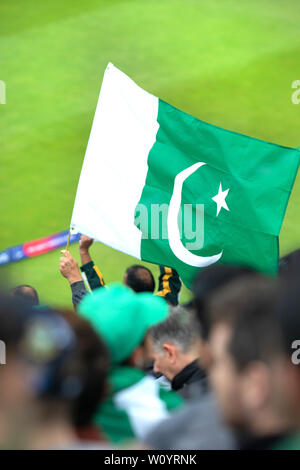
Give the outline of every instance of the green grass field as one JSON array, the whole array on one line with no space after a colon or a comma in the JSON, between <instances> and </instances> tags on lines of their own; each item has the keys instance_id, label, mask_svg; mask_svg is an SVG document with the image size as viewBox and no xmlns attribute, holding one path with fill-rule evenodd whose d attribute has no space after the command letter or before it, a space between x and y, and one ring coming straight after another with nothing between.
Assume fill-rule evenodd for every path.
<instances>
[{"instance_id":1,"label":"green grass field","mask_svg":"<svg viewBox=\"0 0 300 470\"><path fill-rule=\"evenodd\" d=\"M0 249L51 234L67 228L70 221L75 193L103 74L106 64L111 61L147 90L183 110L211 123L256 137L289 146L300 146L300 105L291 104L292 82L300 78L300 36L299 32L300 4L298 0L94 0L53 0L49 2L34 0L0 0L0 80L5 81L7 89L7 105L0 105L0 135L1 149L0 198L2 202ZM58 271L59 251L1 268L3 278L11 284L28 283L36 286L44 302L69 305L70 291ZM281 254L300 246L300 178L298 174L280 237ZM134 260L98 243L91 251L107 282L121 280L125 268ZM74 245L70 251L78 257L78 248ZM183 291L183 298L187 298L189 292Z\"/></svg>"}]
</instances>

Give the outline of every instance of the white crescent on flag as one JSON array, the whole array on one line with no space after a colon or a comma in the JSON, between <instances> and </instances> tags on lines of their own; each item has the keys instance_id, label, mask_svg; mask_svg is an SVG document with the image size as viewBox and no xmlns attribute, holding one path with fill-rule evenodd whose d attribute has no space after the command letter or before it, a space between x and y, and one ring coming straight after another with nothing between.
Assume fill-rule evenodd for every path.
<instances>
[{"instance_id":1,"label":"white crescent on flag","mask_svg":"<svg viewBox=\"0 0 300 470\"><path fill-rule=\"evenodd\" d=\"M199 168L206 164L203 162L199 162L194 164L177 174L175 178L173 193L170 201L167 221L169 245L175 256L183 262L194 267L205 267L215 263L221 258L223 251L217 254L209 257L195 255L185 248L180 239L180 233L178 225L178 215L181 203L182 186L184 181Z\"/></svg>"}]
</instances>

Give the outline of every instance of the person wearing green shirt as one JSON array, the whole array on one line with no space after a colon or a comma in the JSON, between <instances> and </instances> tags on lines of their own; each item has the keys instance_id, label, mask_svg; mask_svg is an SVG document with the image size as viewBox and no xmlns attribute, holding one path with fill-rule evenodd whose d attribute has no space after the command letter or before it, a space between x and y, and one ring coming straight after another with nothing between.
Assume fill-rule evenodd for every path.
<instances>
[{"instance_id":1,"label":"person wearing green shirt","mask_svg":"<svg viewBox=\"0 0 300 470\"><path fill-rule=\"evenodd\" d=\"M105 342L109 348L111 364L109 376L109 388L106 401L100 406L94 417L94 424L100 428L112 442L119 443L131 439L142 439L153 426L168 416L170 412L183 404L182 400L175 392L164 390L154 378L143 371L147 365L147 350L145 344L145 339L149 328L165 320L169 314L169 306L164 300L149 293L135 293L125 285L113 284L107 289L100 288L85 296L78 308L78 314L90 321L94 328Z\"/></svg>"}]
</instances>

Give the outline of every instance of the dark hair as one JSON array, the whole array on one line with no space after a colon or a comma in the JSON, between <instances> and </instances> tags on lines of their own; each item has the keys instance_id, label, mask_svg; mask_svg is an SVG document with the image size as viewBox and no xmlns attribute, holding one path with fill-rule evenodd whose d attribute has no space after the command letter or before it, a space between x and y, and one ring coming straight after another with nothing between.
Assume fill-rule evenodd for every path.
<instances>
[{"instance_id":1,"label":"dark hair","mask_svg":"<svg viewBox=\"0 0 300 470\"><path fill-rule=\"evenodd\" d=\"M281 355L283 351L282 337L280 327L275 315L275 308L278 296L278 284L273 280L258 275L251 278L236 281L219 291L214 298L210 300L207 307L210 311L210 316L213 324L220 323L224 323L229 324L232 329L232 336L230 340L228 349L233 359L238 370L242 370L252 361L262 361L267 363L277 355Z\"/></svg>"},{"instance_id":2,"label":"dark hair","mask_svg":"<svg viewBox=\"0 0 300 470\"><path fill-rule=\"evenodd\" d=\"M76 315L73 311L63 310L42 309L36 308L35 313L35 318L29 327L24 343L23 353L25 358L38 366L38 375L35 385L35 393L42 406L41 410L47 415L55 413L64 413L66 417L77 429L90 425L94 414L106 395L109 360L107 348L88 321ZM40 338L43 325L47 340L45 346L34 338Z\"/></svg>"},{"instance_id":3,"label":"dark hair","mask_svg":"<svg viewBox=\"0 0 300 470\"><path fill-rule=\"evenodd\" d=\"M144 266L138 265L131 265L126 271L126 284L136 292L149 292L153 293L155 289L155 283L154 278L150 270Z\"/></svg>"},{"instance_id":4,"label":"dark hair","mask_svg":"<svg viewBox=\"0 0 300 470\"><path fill-rule=\"evenodd\" d=\"M25 302L29 305L33 306L38 305L39 305L39 298L36 289L29 285L24 284L16 287L12 289L12 295L13 297Z\"/></svg>"},{"instance_id":5,"label":"dark hair","mask_svg":"<svg viewBox=\"0 0 300 470\"><path fill-rule=\"evenodd\" d=\"M282 332L284 348L287 355L289 356L293 353L292 344L295 340L300 340L300 299L299 280L295 279L287 285L283 284L280 294L277 300L275 310L276 318L279 323Z\"/></svg>"},{"instance_id":6,"label":"dark hair","mask_svg":"<svg viewBox=\"0 0 300 470\"><path fill-rule=\"evenodd\" d=\"M18 347L24 335L27 318L27 313L29 313L28 307L23 305L20 301L13 299L9 296L5 294L0 294L0 340L4 342L6 346L7 353L13 352L17 352Z\"/></svg>"},{"instance_id":7,"label":"dark hair","mask_svg":"<svg viewBox=\"0 0 300 470\"><path fill-rule=\"evenodd\" d=\"M75 363L77 360L83 384L82 390L80 394L73 404L71 412L74 426L80 428L89 425L98 407L104 400L108 391L107 379L109 367L109 354L106 346L88 321L83 319L71 311L62 311L61 313L72 327L77 339L77 347Z\"/></svg>"},{"instance_id":8,"label":"dark hair","mask_svg":"<svg viewBox=\"0 0 300 470\"><path fill-rule=\"evenodd\" d=\"M223 265L215 265L200 271L195 278L193 283L194 303L195 310L201 329L200 333L203 339L207 339L209 335L210 324L210 320L207 314L208 313L204 306L208 298L220 288L239 278L246 276L253 275L254 272L251 268L239 266Z\"/></svg>"},{"instance_id":9,"label":"dark hair","mask_svg":"<svg viewBox=\"0 0 300 470\"><path fill-rule=\"evenodd\" d=\"M298 282L300 282L300 249L298 249L282 257L279 262L279 276L283 279L288 279L286 280L292 279L297 277L298 278Z\"/></svg>"}]
</instances>

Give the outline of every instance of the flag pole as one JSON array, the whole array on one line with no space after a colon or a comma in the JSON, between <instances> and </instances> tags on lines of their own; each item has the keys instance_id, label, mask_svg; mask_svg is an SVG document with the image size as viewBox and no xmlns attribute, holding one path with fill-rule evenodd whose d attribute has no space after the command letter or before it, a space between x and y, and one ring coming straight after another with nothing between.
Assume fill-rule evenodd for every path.
<instances>
[{"instance_id":1,"label":"flag pole","mask_svg":"<svg viewBox=\"0 0 300 470\"><path fill-rule=\"evenodd\" d=\"M66 249L68 252L70 240L71 230L70 228L69 230L67 242Z\"/></svg>"}]
</instances>

